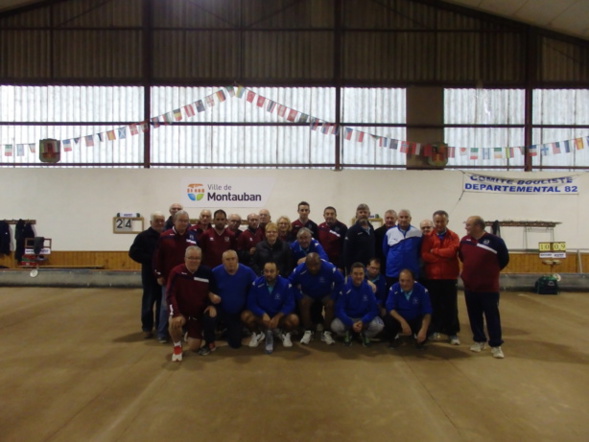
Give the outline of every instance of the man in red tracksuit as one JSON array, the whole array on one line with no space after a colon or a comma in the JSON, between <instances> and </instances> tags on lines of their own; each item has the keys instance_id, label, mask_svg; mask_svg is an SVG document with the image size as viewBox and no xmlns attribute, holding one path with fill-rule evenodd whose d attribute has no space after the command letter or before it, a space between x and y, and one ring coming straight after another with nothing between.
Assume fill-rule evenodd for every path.
<instances>
[{"instance_id":1,"label":"man in red tracksuit","mask_svg":"<svg viewBox=\"0 0 589 442\"><path fill-rule=\"evenodd\" d=\"M449 214L441 209L433 213L434 231L422 237L421 256L424 266L425 278L422 282L429 292L433 310L433 314L429 334L433 340L438 340L440 332L448 335L449 342L454 345L459 345L460 341L457 335L460 329L457 302L457 282L459 271L458 251L460 242L458 235L447 228Z\"/></svg>"}]
</instances>

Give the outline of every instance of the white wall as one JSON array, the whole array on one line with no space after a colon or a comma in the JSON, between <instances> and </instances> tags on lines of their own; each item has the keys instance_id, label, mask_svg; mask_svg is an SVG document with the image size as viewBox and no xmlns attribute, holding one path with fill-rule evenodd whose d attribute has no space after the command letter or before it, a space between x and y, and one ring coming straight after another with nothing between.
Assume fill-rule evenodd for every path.
<instances>
[{"instance_id":1,"label":"white wall","mask_svg":"<svg viewBox=\"0 0 589 442\"><path fill-rule=\"evenodd\" d=\"M556 229L555 240L566 241L569 249L576 248L589 249L589 228L582 223L589 216L589 198L583 190L589 188L588 173L577 174L575 179L580 189L579 195L491 195L462 192L463 173L458 171L350 171L336 172L325 170L179 170L73 169L3 169L0 173L0 185L3 190L0 219L37 219L36 231L38 235L52 238L54 250L66 251L83 250L108 251L127 250L135 235L113 234L112 219L120 210L138 212L146 218L146 229L150 212L157 210L166 212L170 203L179 201L184 192L187 177L195 180L263 177L275 179L275 183L268 206L274 221L282 214L295 220L297 203L306 199L311 205L311 219L322 223L322 210L327 205L336 206L341 221L349 224L358 203L367 202L374 213L382 215L386 209L411 209L415 225L438 209L444 209L450 213L450 228L460 234L464 233L463 222L468 216L477 214L488 220L544 220L562 222ZM502 235L511 249L523 248L523 229L503 227ZM483 173L503 177L536 179L570 175L570 173ZM528 247L535 248L538 241L550 240L547 232L529 233ZM227 206L227 211L247 215L252 209ZM198 216L199 209L193 208L187 210L193 218Z\"/></svg>"}]
</instances>

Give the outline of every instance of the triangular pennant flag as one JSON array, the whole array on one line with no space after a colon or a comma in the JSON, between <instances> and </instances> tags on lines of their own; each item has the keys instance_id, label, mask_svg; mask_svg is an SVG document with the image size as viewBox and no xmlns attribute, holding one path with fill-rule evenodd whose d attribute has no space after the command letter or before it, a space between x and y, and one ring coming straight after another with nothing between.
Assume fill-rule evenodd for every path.
<instances>
[{"instance_id":1,"label":"triangular pennant flag","mask_svg":"<svg viewBox=\"0 0 589 442\"><path fill-rule=\"evenodd\" d=\"M29 149L31 153L35 153L36 151L36 144L34 143L30 143L29 145Z\"/></svg>"}]
</instances>

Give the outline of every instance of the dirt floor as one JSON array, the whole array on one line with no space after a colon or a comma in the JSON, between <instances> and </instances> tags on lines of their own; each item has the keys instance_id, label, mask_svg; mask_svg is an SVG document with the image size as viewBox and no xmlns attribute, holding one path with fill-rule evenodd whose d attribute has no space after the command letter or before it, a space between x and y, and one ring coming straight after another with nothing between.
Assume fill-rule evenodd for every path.
<instances>
[{"instance_id":1,"label":"dirt floor","mask_svg":"<svg viewBox=\"0 0 589 442\"><path fill-rule=\"evenodd\" d=\"M588 293L563 293L555 297L526 293L502 293L501 308L504 330L504 360L493 359L488 349L478 355L469 351L471 340L462 294L459 299L462 346L437 341L421 352L408 345L392 351L382 342L365 349L358 342L348 348L340 342L330 347L316 340L306 347L297 343L287 350L278 343L273 355L264 355L262 347L236 350L223 346L210 356L186 355L180 364L170 362L171 346L141 338L139 315L141 291L136 289L0 288L0 441L160 441L174 438L201 441L381 441L400 440L449 441L589 441L589 372Z\"/></svg>"}]
</instances>

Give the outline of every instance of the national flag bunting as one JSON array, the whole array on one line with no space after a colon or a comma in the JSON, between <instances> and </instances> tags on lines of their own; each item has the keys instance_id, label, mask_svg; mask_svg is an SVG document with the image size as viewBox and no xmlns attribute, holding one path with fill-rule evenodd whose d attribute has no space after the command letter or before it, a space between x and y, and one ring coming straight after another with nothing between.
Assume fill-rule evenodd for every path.
<instances>
[{"instance_id":1,"label":"national flag bunting","mask_svg":"<svg viewBox=\"0 0 589 442\"><path fill-rule=\"evenodd\" d=\"M87 147L91 147L94 146L94 139L93 135L88 135L84 137L85 139L85 143ZM65 146L64 149L65 151Z\"/></svg>"},{"instance_id":2,"label":"national flag bunting","mask_svg":"<svg viewBox=\"0 0 589 442\"><path fill-rule=\"evenodd\" d=\"M180 108L173 110L174 116L175 121L181 121L183 117L182 118L182 113Z\"/></svg>"},{"instance_id":3,"label":"national flag bunting","mask_svg":"<svg viewBox=\"0 0 589 442\"><path fill-rule=\"evenodd\" d=\"M9 144L6 144L5 147L5 156L12 156L13 154L13 145Z\"/></svg>"},{"instance_id":4,"label":"national flag bunting","mask_svg":"<svg viewBox=\"0 0 589 442\"><path fill-rule=\"evenodd\" d=\"M248 90L247 94L246 99L248 102L253 103L255 96L256 96L255 92L251 91Z\"/></svg>"},{"instance_id":5,"label":"national flag bunting","mask_svg":"<svg viewBox=\"0 0 589 442\"><path fill-rule=\"evenodd\" d=\"M298 113L298 111L291 109L288 114L287 119L289 121L294 122Z\"/></svg>"},{"instance_id":6,"label":"national flag bunting","mask_svg":"<svg viewBox=\"0 0 589 442\"><path fill-rule=\"evenodd\" d=\"M216 93L217 99L218 97L219 102L223 102L226 101L226 97L224 91L222 90L218 90Z\"/></svg>"},{"instance_id":7,"label":"national flag bunting","mask_svg":"<svg viewBox=\"0 0 589 442\"><path fill-rule=\"evenodd\" d=\"M118 138L121 139L125 139L126 137L126 127L124 126L119 128L118 129Z\"/></svg>"},{"instance_id":8,"label":"national flag bunting","mask_svg":"<svg viewBox=\"0 0 589 442\"><path fill-rule=\"evenodd\" d=\"M63 147L64 152L68 152L72 151L72 147L71 140L69 139L62 141Z\"/></svg>"},{"instance_id":9,"label":"national flag bunting","mask_svg":"<svg viewBox=\"0 0 589 442\"><path fill-rule=\"evenodd\" d=\"M280 104L278 107L277 112L278 116L283 117L284 117L285 114L287 109L286 106Z\"/></svg>"},{"instance_id":10,"label":"national flag bunting","mask_svg":"<svg viewBox=\"0 0 589 442\"><path fill-rule=\"evenodd\" d=\"M352 128L346 127L343 129L345 130L345 134L344 138L347 140L351 140L354 130Z\"/></svg>"},{"instance_id":11,"label":"national flag bunting","mask_svg":"<svg viewBox=\"0 0 589 442\"><path fill-rule=\"evenodd\" d=\"M266 108L266 111L272 113L276 107L277 103L276 102L272 100L268 100L268 104Z\"/></svg>"},{"instance_id":12,"label":"national flag bunting","mask_svg":"<svg viewBox=\"0 0 589 442\"><path fill-rule=\"evenodd\" d=\"M24 156L24 144L17 144L16 147L16 155L19 156Z\"/></svg>"},{"instance_id":13,"label":"national flag bunting","mask_svg":"<svg viewBox=\"0 0 589 442\"><path fill-rule=\"evenodd\" d=\"M109 141L116 140L116 135L114 130L110 130L108 131L107 132L107 138Z\"/></svg>"},{"instance_id":14,"label":"national flag bunting","mask_svg":"<svg viewBox=\"0 0 589 442\"><path fill-rule=\"evenodd\" d=\"M474 160L478 159L478 148L470 148L470 154L469 158L472 160Z\"/></svg>"}]
</instances>

